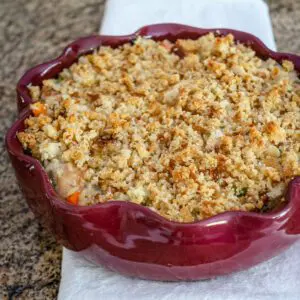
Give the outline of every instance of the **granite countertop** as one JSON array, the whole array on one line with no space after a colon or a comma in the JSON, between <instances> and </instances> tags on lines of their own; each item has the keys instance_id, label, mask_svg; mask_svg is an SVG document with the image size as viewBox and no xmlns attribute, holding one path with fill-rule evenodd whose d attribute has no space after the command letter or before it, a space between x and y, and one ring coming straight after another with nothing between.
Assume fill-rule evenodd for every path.
<instances>
[{"instance_id":1,"label":"granite countertop","mask_svg":"<svg viewBox=\"0 0 300 300\"><path fill-rule=\"evenodd\" d=\"M38 223L29 209L17 186L14 175L3 145L4 134L16 117L15 94L15 86L17 81L24 72L28 68L58 55L67 43L81 36L97 33L104 7L104 0L55 0L49 1L27 0L2 0L0 6L0 46L2 57L0 64L0 73L1 77L0 90L1 105L0 110L0 131L2 136L0 163L0 221L1 233L0 256L0 299L56 299L60 279L61 247L55 241ZM300 0L269 0L270 9L274 32L279 51L291 52L300 54Z\"/></svg>"}]
</instances>

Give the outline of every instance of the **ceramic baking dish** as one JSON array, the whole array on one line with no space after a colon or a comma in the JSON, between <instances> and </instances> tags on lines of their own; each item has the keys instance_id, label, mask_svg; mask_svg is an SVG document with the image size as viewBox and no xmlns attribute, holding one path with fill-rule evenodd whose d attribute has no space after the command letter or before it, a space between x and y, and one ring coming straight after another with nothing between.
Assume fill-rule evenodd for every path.
<instances>
[{"instance_id":1,"label":"ceramic baking dish","mask_svg":"<svg viewBox=\"0 0 300 300\"><path fill-rule=\"evenodd\" d=\"M188 38L195 39L210 32L220 35L231 33L235 39L252 47L261 58L272 58L279 62L284 59L292 60L296 70L300 71L300 57L292 54L277 53L270 50L258 39L250 34L228 29L202 29L176 24L147 25L131 35L123 36L92 36L80 39L70 44L58 58L35 67L26 72L17 84L17 101L19 112L19 118L6 133L6 146L20 187L30 207L42 224L50 230L61 244L68 248L79 252L89 260L124 274L147 279L164 280L191 280L209 278L245 269L275 256L293 244L300 237L300 176L289 183L286 195L287 204L269 213L240 212L226 212L202 221L191 223L179 223L168 220L147 208L130 202L116 201L88 206L74 206L63 201L53 188L45 171L38 160L24 153L23 149L16 136L17 132L24 130L24 119L30 115L29 105L32 101L27 88L29 84L40 85L44 79L55 77L64 68L68 67L77 60L80 55L86 54L103 45L115 47L134 40L138 35L160 40L167 39L174 41L179 38Z\"/></svg>"}]
</instances>

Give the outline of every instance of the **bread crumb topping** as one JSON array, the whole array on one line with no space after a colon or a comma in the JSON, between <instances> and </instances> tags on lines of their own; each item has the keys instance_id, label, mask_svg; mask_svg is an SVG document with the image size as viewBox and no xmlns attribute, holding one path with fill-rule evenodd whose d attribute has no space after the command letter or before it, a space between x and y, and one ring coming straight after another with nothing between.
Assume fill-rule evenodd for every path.
<instances>
[{"instance_id":1,"label":"bread crumb topping","mask_svg":"<svg viewBox=\"0 0 300 300\"><path fill-rule=\"evenodd\" d=\"M57 78L44 80L42 86L28 86L34 102L31 106L32 115L25 120L26 130L17 134L22 146L43 164L59 194L79 205L87 205L114 200L130 201L149 207L169 219L184 222L202 219L227 211L260 211L272 208L283 200L287 183L294 177L300 175L299 155L300 141L300 82L292 62L283 60L282 65L271 59L263 61L252 49L235 41L232 35L218 37L211 33L194 40L160 41L138 37L133 44L126 44L114 49L105 45L91 54L82 56L69 68L62 71Z\"/></svg>"}]
</instances>

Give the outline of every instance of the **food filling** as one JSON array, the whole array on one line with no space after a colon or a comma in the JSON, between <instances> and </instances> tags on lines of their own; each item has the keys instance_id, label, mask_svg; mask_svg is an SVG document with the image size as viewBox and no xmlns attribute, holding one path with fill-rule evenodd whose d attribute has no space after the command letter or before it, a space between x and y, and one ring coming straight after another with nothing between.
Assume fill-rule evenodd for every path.
<instances>
[{"instance_id":1,"label":"food filling","mask_svg":"<svg viewBox=\"0 0 300 300\"><path fill-rule=\"evenodd\" d=\"M41 86L28 86L33 102L30 107L33 114L25 120L26 130L17 134L24 149L41 162L48 174L56 190L65 200L74 205L88 205L115 200L131 201L146 206L171 220L186 222L202 219L227 211L266 211L283 201L288 181L300 174L299 157L300 136L299 131L300 82L292 62L285 60L280 64L271 59L263 60L250 48L235 41L232 35L220 37L210 33L195 40L159 41L138 37L133 43L114 48L103 46L91 54L80 57L78 62L61 72L57 78L43 81Z\"/></svg>"}]
</instances>

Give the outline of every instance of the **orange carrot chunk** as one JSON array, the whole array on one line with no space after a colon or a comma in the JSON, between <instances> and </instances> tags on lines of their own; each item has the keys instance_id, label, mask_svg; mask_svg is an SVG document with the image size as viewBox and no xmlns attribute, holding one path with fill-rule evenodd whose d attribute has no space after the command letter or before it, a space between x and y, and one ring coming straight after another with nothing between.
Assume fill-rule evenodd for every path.
<instances>
[{"instance_id":1,"label":"orange carrot chunk","mask_svg":"<svg viewBox=\"0 0 300 300\"><path fill-rule=\"evenodd\" d=\"M40 102L35 102L35 103L31 105L31 109L33 113L36 117L43 114L44 116L47 113L46 108L44 104Z\"/></svg>"},{"instance_id":2,"label":"orange carrot chunk","mask_svg":"<svg viewBox=\"0 0 300 300\"><path fill-rule=\"evenodd\" d=\"M67 201L72 204L77 205L78 205L78 204L80 193L78 190L77 192L75 192L69 196L67 197Z\"/></svg>"}]
</instances>

